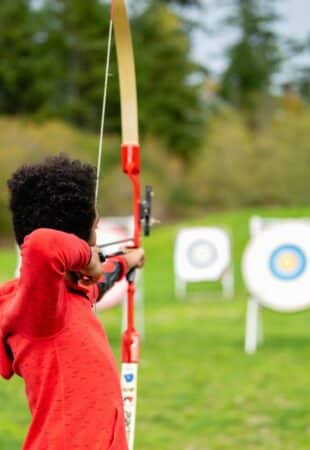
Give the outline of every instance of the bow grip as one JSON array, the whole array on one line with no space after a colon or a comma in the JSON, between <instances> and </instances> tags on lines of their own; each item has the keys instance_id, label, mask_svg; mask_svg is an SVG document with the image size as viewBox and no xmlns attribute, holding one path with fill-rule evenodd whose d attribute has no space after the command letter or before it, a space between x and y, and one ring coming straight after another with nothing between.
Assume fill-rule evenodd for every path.
<instances>
[{"instance_id":1,"label":"bow grip","mask_svg":"<svg viewBox=\"0 0 310 450\"><path fill-rule=\"evenodd\" d=\"M136 274L136 268L133 268L129 270L126 276L127 281L131 284L134 283Z\"/></svg>"},{"instance_id":2,"label":"bow grip","mask_svg":"<svg viewBox=\"0 0 310 450\"><path fill-rule=\"evenodd\" d=\"M109 258L114 256L123 255L124 255L124 253L123 251L119 251L109 255L104 255L103 252L99 252L98 257L99 255L100 262L103 263ZM126 277L127 281L131 284L134 283L135 279L136 272L136 268L134 267L127 272Z\"/></svg>"}]
</instances>

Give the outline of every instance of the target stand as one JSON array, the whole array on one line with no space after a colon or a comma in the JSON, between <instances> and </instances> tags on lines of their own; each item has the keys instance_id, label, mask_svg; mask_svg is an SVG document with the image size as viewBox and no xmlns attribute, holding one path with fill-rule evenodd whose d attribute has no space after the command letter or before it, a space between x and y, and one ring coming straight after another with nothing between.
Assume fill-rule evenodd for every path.
<instances>
[{"instance_id":1,"label":"target stand","mask_svg":"<svg viewBox=\"0 0 310 450\"><path fill-rule=\"evenodd\" d=\"M234 280L231 253L231 242L230 237L227 231L221 228L213 227L194 227L180 230L176 238L175 246L174 259L175 287L175 294L178 299L185 300L187 293L187 284L191 282L216 281L220 281L222 286L222 293L225 298L231 298L234 293Z\"/></svg>"},{"instance_id":2,"label":"target stand","mask_svg":"<svg viewBox=\"0 0 310 450\"><path fill-rule=\"evenodd\" d=\"M245 352L250 354L255 352L258 346L263 340L262 309L266 308L283 313L301 311L310 308L310 220L284 219L267 219L254 216L250 221L250 231L251 239L243 255L242 268L243 277L249 293L249 297L247 307L245 333Z\"/></svg>"}]
</instances>

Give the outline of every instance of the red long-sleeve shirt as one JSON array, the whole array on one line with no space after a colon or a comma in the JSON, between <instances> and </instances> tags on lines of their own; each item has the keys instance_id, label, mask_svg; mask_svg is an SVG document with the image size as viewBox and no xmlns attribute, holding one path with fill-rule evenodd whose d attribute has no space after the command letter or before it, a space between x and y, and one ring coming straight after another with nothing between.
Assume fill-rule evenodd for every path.
<instances>
[{"instance_id":1,"label":"red long-sleeve shirt","mask_svg":"<svg viewBox=\"0 0 310 450\"><path fill-rule=\"evenodd\" d=\"M49 229L39 229L28 235L22 247L22 265L20 278L7 283L0 287L0 374L7 379L15 373L24 379L29 406L32 416L32 421L22 450L127 450L122 403L118 371L104 329L91 309L98 296L98 286L84 287L74 287L64 280L66 271L79 271L86 267L90 259L90 249L87 243L73 235ZM122 277L126 270L126 262L122 256L114 259L122 265Z\"/></svg>"}]
</instances>

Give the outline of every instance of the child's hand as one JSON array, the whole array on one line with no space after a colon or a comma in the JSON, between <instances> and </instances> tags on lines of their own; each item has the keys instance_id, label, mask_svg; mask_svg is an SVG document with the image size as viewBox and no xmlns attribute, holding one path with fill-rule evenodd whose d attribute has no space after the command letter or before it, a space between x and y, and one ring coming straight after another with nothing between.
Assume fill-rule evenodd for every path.
<instances>
[{"instance_id":1,"label":"child's hand","mask_svg":"<svg viewBox=\"0 0 310 450\"><path fill-rule=\"evenodd\" d=\"M144 264L145 258L144 250L141 248L137 248L139 249L125 249L124 252L124 256L127 262L128 268L130 270L134 268L142 268Z\"/></svg>"}]
</instances>

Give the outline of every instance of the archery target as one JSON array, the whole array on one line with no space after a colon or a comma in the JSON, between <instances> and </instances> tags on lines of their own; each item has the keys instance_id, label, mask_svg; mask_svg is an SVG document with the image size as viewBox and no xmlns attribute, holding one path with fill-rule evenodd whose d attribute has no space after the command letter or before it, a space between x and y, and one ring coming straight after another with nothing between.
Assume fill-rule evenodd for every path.
<instances>
[{"instance_id":1,"label":"archery target","mask_svg":"<svg viewBox=\"0 0 310 450\"><path fill-rule=\"evenodd\" d=\"M103 245L108 243L122 240L126 239L129 235L130 231L130 227L128 222L125 218L124 224L118 223L112 219L100 219L96 231L97 241L97 245ZM130 244L130 241L127 243L111 245L104 250L104 253L114 253L120 250L121 247L125 247Z\"/></svg>"},{"instance_id":2,"label":"archery target","mask_svg":"<svg viewBox=\"0 0 310 450\"><path fill-rule=\"evenodd\" d=\"M252 296L265 306L278 311L296 311L310 307L310 225L305 222L297 221L287 221L273 224L254 237L246 248L243 259L242 268L244 279L248 289Z\"/></svg>"},{"instance_id":3,"label":"archery target","mask_svg":"<svg viewBox=\"0 0 310 450\"><path fill-rule=\"evenodd\" d=\"M177 276L185 281L211 281L220 279L223 273L230 264L230 242L228 234L223 230L218 228L204 227L198 227L181 230L177 235L175 249L175 272Z\"/></svg>"}]
</instances>

